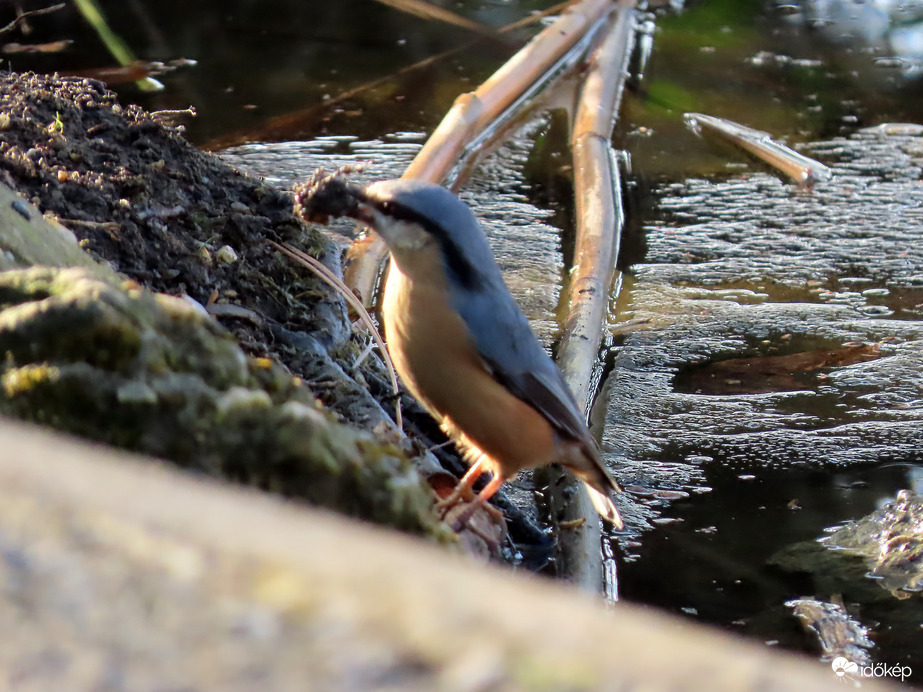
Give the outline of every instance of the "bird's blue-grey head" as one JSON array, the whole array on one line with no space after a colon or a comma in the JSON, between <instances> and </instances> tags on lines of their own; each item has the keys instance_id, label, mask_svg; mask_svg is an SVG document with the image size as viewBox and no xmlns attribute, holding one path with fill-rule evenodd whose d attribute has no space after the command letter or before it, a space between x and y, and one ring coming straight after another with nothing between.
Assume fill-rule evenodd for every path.
<instances>
[{"instance_id":1,"label":"bird's blue-grey head","mask_svg":"<svg viewBox=\"0 0 923 692\"><path fill-rule=\"evenodd\" d=\"M423 243L434 242L440 251L448 280L461 289L475 290L482 285L502 281L489 245L481 227L468 205L448 190L438 185L421 181L397 179L373 183L364 189L360 202L360 219L374 228L388 244L400 267L402 254L415 251Z\"/></svg>"},{"instance_id":2,"label":"bird's blue-grey head","mask_svg":"<svg viewBox=\"0 0 923 692\"><path fill-rule=\"evenodd\" d=\"M449 305L461 316L480 356L495 377L516 395L546 414L556 429L575 439L589 439L581 414L560 372L532 332L528 322L505 285L485 236L471 209L450 191L434 184L407 180L391 180L371 184L359 195L359 219L373 226L387 242L400 267L400 252L415 253L414 242L438 243L446 273ZM401 250L402 242L410 248Z\"/></svg>"}]
</instances>

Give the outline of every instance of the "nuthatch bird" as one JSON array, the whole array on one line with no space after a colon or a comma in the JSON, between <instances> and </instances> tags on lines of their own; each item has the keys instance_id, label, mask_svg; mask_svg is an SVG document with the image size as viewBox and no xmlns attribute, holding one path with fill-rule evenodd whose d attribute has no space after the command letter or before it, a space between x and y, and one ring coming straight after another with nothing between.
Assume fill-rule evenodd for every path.
<instances>
[{"instance_id":1,"label":"nuthatch bird","mask_svg":"<svg viewBox=\"0 0 923 692\"><path fill-rule=\"evenodd\" d=\"M562 375L533 334L527 320L506 287L482 229L469 207L451 192L435 184L411 180L388 180L360 188L332 175L311 187L296 190L303 214L310 220L320 220L329 215L353 217L374 229L390 247L391 259L382 308L385 336L391 357L402 380L472 465L446 502L457 502L486 470L493 476L456 523L457 528L507 480L521 470L559 462L585 483L598 514L621 529L623 523L608 493L621 490L605 469L599 450Z\"/></svg>"}]
</instances>

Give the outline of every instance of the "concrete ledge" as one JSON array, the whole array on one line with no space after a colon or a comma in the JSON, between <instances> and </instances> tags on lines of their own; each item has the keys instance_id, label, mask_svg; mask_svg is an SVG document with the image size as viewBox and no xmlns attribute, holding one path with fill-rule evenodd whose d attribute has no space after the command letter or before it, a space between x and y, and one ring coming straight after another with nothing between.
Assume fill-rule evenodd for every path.
<instances>
[{"instance_id":1,"label":"concrete ledge","mask_svg":"<svg viewBox=\"0 0 923 692\"><path fill-rule=\"evenodd\" d=\"M828 665L778 653L626 603L613 607L569 587L478 565L425 543L258 494L197 479L161 465L8 421L0 421L0 628L5 634L0 653L0 688L15 690L105 689L264 690L345 690L349 689L464 690L836 690L843 689ZM863 690L888 689L865 681Z\"/></svg>"}]
</instances>

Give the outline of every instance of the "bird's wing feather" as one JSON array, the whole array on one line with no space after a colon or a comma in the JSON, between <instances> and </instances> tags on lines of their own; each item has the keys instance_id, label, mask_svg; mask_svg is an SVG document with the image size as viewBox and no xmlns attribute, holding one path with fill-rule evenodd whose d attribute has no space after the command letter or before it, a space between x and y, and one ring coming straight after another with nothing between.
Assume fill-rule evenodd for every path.
<instances>
[{"instance_id":1,"label":"bird's wing feather","mask_svg":"<svg viewBox=\"0 0 923 692\"><path fill-rule=\"evenodd\" d=\"M462 316L481 356L494 377L513 394L539 411L563 439L578 443L585 464L567 464L588 486L590 496L600 514L619 528L623 525L618 512L607 495L610 491L620 492L619 487L606 469L597 444L585 424L581 413L560 371L531 332L528 322L508 292L504 290L469 294L464 301L453 298L453 304Z\"/></svg>"},{"instance_id":2,"label":"bird's wing feather","mask_svg":"<svg viewBox=\"0 0 923 692\"><path fill-rule=\"evenodd\" d=\"M560 434L567 438L587 443L593 449L594 445L571 393L558 369L532 333L527 320L504 286L503 290L471 292L453 296L452 303L464 320L479 353L496 379L515 395L538 410Z\"/></svg>"}]
</instances>

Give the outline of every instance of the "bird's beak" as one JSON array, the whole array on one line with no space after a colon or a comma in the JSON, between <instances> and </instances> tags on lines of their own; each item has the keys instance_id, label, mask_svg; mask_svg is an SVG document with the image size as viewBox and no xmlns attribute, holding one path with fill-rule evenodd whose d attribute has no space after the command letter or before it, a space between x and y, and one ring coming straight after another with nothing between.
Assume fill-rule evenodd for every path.
<instances>
[{"instance_id":1,"label":"bird's beak","mask_svg":"<svg viewBox=\"0 0 923 692\"><path fill-rule=\"evenodd\" d=\"M375 213L374 207L364 199L358 198L357 203L353 209L354 213L350 215L358 221L374 229Z\"/></svg>"}]
</instances>

